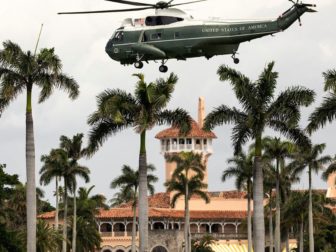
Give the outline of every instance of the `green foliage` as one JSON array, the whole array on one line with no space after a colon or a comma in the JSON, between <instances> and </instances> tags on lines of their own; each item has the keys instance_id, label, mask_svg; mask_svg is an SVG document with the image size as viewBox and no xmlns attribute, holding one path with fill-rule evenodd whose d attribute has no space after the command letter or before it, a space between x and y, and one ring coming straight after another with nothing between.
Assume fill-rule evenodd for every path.
<instances>
[{"instance_id":1,"label":"green foliage","mask_svg":"<svg viewBox=\"0 0 336 252\"><path fill-rule=\"evenodd\" d=\"M336 226L335 222L336 222L335 218L333 223L329 223L322 226L314 233L315 247L315 251L328 252L333 252L335 251L336 241ZM309 244L306 241L305 246L305 250L308 249Z\"/></svg>"},{"instance_id":2,"label":"green foliage","mask_svg":"<svg viewBox=\"0 0 336 252\"><path fill-rule=\"evenodd\" d=\"M215 239L210 235L205 235L199 240L192 240L192 244L191 251L194 252L216 252L211 248L211 244L212 245L216 243L216 239Z\"/></svg>"},{"instance_id":3,"label":"green foliage","mask_svg":"<svg viewBox=\"0 0 336 252\"><path fill-rule=\"evenodd\" d=\"M303 145L309 144L307 137L299 130L297 125L300 119L300 107L310 105L314 100L314 91L301 87L291 87L281 93L275 98L275 90L277 83L278 73L273 70L274 66L274 62L270 62L261 74L258 80L254 82L239 72L224 65L217 70L221 80L230 82L242 109L223 105L214 109L206 118L204 127L208 130L212 129L216 126L224 124L234 124L232 138L235 154L239 153L243 145L250 139L259 139L266 128L270 128L281 133L296 143Z\"/></svg>"},{"instance_id":4,"label":"green foliage","mask_svg":"<svg viewBox=\"0 0 336 252\"><path fill-rule=\"evenodd\" d=\"M37 242L36 246L37 252L47 252L45 251L52 252L56 252L60 251L62 239L62 235L57 231L51 227L48 223L42 220L38 220L37 225Z\"/></svg>"},{"instance_id":5,"label":"green foliage","mask_svg":"<svg viewBox=\"0 0 336 252\"><path fill-rule=\"evenodd\" d=\"M135 88L134 95L119 89L106 90L97 96L97 110L89 116L88 122L92 127L89 136L89 148L86 154L91 155L98 150L99 146L103 144L109 136L113 135L127 128L133 128L139 134L151 129L156 125L170 124L179 128L183 134L190 130L190 118L187 112L181 109L171 110L166 110L165 108L170 100L178 79L177 76L172 73L166 80L161 78L153 82L147 84L144 80L144 76L140 74L133 75L139 78Z\"/></svg>"},{"instance_id":6,"label":"green foliage","mask_svg":"<svg viewBox=\"0 0 336 252\"><path fill-rule=\"evenodd\" d=\"M77 225L76 230L77 230L76 243L76 251L79 252L86 252L95 251L100 248L100 244L102 241L99 233L97 229L97 225L94 220L93 222L89 221L85 218L81 217L83 216L78 215L76 225ZM70 230L69 230L68 234L69 240L72 240L72 231L73 221L71 220Z\"/></svg>"},{"instance_id":7,"label":"green foliage","mask_svg":"<svg viewBox=\"0 0 336 252\"><path fill-rule=\"evenodd\" d=\"M13 231L9 231L5 224L1 224L0 222L0 252L24 252L23 243L21 239L20 240L20 236L17 232Z\"/></svg>"},{"instance_id":8,"label":"green foliage","mask_svg":"<svg viewBox=\"0 0 336 252\"><path fill-rule=\"evenodd\" d=\"M123 203L133 202L133 207L135 207L138 196L139 180L139 170L133 170L129 165L124 165L122 169L122 174L114 179L111 183L110 188L114 189L118 188L119 190L114 196L112 200L112 205L117 206ZM156 168L151 164L147 166L147 188L151 195L153 195L155 190L153 183L157 182L158 178L153 174L149 172L154 172Z\"/></svg>"}]
</instances>

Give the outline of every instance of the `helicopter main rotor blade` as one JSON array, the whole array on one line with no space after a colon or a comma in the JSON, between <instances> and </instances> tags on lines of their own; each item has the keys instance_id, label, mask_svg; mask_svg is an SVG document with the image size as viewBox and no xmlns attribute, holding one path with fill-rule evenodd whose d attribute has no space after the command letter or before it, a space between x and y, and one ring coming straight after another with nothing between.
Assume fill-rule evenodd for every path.
<instances>
[{"instance_id":1,"label":"helicopter main rotor blade","mask_svg":"<svg viewBox=\"0 0 336 252\"><path fill-rule=\"evenodd\" d=\"M138 2L123 0L106 0L106 1L119 3L121 4L125 4L139 6L150 6L155 7L155 5L154 4L150 4L146 3Z\"/></svg>"},{"instance_id":2,"label":"helicopter main rotor blade","mask_svg":"<svg viewBox=\"0 0 336 252\"><path fill-rule=\"evenodd\" d=\"M195 1L187 2L177 4L173 4L168 7L171 7L183 5L195 3L199 2L208 1L206 0L199 0Z\"/></svg>"},{"instance_id":3,"label":"helicopter main rotor blade","mask_svg":"<svg viewBox=\"0 0 336 252\"><path fill-rule=\"evenodd\" d=\"M169 5L175 0L171 0L167 3Z\"/></svg>"},{"instance_id":4,"label":"helicopter main rotor blade","mask_svg":"<svg viewBox=\"0 0 336 252\"><path fill-rule=\"evenodd\" d=\"M87 14L102 13L123 12L138 11L143 10L152 9L152 7L147 7L143 8L136 8L126 9L110 10L105 10L89 11L73 12L61 12L57 13L60 15L67 14Z\"/></svg>"}]
</instances>

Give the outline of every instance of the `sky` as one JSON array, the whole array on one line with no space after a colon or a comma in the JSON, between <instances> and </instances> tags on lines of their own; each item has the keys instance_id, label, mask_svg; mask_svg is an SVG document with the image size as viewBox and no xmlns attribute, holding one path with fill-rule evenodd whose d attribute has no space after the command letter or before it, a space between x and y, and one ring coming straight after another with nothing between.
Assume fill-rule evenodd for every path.
<instances>
[{"instance_id":1,"label":"sky","mask_svg":"<svg viewBox=\"0 0 336 252\"><path fill-rule=\"evenodd\" d=\"M310 113L320 104L324 97L322 72L336 67L336 16L336 1L330 0L310 1L317 4L318 13L306 13L302 18L303 27L296 22L285 32L241 44L239 50L240 65L234 65L230 55L215 57L209 60L199 58L182 61L170 60L167 64L169 71L165 75L158 71L159 64L152 62L139 71L132 66L123 66L109 58L105 51L105 46L108 40L124 18L131 17L136 18L143 17L153 12L124 13L59 16L57 12L124 8L125 6L101 0L33 0L29 1L15 0L2 0L0 12L0 42L10 40L20 45L23 50L34 50L41 25L44 24L38 49L55 47L55 53L61 58L63 65L63 72L73 77L80 86L80 97L72 102L63 91L55 91L51 98L41 104L37 104L38 89L34 89L33 110L35 133L36 163L36 177L39 181L38 171L41 167L40 157L59 145L59 139L62 134L71 137L78 133L85 133L85 144L90 128L87 123L88 116L96 110L96 96L107 89L119 88L133 93L136 80L131 74L142 72L148 82L167 77L171 71L178 75L179 80L168 108L173 109L179 107L186 109L196 120L198 97L203 96L205 100L207 113L219 105L239 106L230 85L220 81L216 72L220 65L225 64L240 71L255 81L268 62L275 61L275 70L279 72L277 93L292 85L300 85L314 90L317 94L315 103L308 108L302 109L301 127L305 127ZM95 185L94 193L104 194L108 199L112 198L114 192L109 187L111 181L120 174L122 165L127 164L135 169L138 165L139 137L131 128L108 139L96 154L90 160L82 159L81 164L89 167L91 171L91 180L87 187ZM292 5L286 0L210 0L196 4L183 6L182 10L186 11L198 19L205 19L209 17L219 17L225 19L251 19L276 18ZM7 108L0 119L0 163L7 164L7 172L19 174L21 181L25 181L25 94L22 94ZM209 191L234 190L233 180L222 183L220 179L223 171L227 166L226 160L233 155L230 124L213 129L218 138L213 143L214 152L208 161ZM167 127L156 127L148 133L147 142L148 162L154 164L157 169L155 173L159 178L156 188L157 193L164 191L164 159L160 152L160 142L153 136ZM336 123L328 125L312 135L313 143L327 143L325 154L334 155L336 147L335 134ZM42 188L53 205L54 184ZM313 184L314 188L327 188L326 183L316 174ZM307 175L303 173L300 184L294 186L300 189L308 188ZM273 132L267 131L272 136L280 136ZM156 3L153 0L143 2ZM175 0L177 4L182 0Z\"/></svg>"}]
</instances>

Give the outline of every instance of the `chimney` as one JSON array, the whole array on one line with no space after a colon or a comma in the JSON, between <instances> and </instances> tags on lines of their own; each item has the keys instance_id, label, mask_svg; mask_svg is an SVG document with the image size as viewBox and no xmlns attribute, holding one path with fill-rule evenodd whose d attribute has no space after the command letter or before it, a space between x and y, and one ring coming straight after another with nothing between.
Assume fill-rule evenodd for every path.
<instances>
[{"instance_id":1,"label":"chimney","mask_svg":"<svg viewBox=\"0 0 336 252\"><path fill-rule=\"evenodd\" d=\"M205 106L204 97L199 97L198 112L198 124L200 128L203 128L203 125L205 117Z\"/></svg>"}]
</instances>

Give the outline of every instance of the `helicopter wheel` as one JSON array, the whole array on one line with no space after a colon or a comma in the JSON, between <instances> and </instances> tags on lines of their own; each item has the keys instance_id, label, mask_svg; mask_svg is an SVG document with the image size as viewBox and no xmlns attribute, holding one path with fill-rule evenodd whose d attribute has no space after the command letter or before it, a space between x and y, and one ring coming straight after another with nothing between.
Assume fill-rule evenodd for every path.
<instances>
[{"instance_id":1,"label":"helicopter wheel","mask_svg":"<svg viewBox=\"0 0 336 252\"><path fill-rule=\"evenodd\" d=\"M238 58L234 58L233 60L235 64L239 64L240 60Z\"/></svg>"},{"instance_id":2,"label":"helicopter wheel","mask_svg":"<svg viewBox=\"0 0 336 252\"><path fill-rule=\"evenodd\" d=\"M134 63L135 68L140 69L144 68L143 67L143 63L140 61L138 61Z\"/></svg>"},{"instance_id":3,"label":"helicopter wheel","mask_svg":"<svg viewBox=\"0 0 336 252\"><path fill-rule=\"evenodd\" d=\"M168 71L168 67L164 65L162 65L159 67L159 71L163 73L166 73Z\"/></svg>"}]
</instances>

